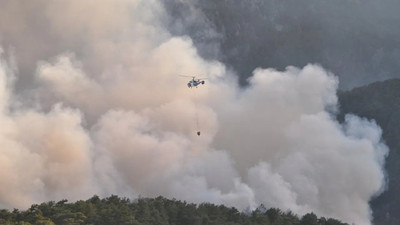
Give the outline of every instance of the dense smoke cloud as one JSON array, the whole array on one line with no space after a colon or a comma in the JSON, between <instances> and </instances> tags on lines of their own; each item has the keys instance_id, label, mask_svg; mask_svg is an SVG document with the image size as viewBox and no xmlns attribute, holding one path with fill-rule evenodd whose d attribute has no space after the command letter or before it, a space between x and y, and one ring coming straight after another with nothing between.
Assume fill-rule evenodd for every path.
<instances>
[{"instance_id":1,"label":"dense smoke cloud","mask_svg":"<svg viewBox=\"0 0 400 225\"><path fill-rule=\"evenodd\" d=\"M368 224L370 220L369 199L384 187L384 174L382 168L388 148L381 142L381 129L373 122L349 115L342 125L331 116L337 109L337 78L319 66L310 64L302 68L288 67L283 71L259 68L254 71L245 90L240 88L235 77L221 62L202 59L189 36L172 36L164 24L170 18L159 1L120 0L99 2L31 1L3 1L0 15L18 20L15 26L7 23L0 24L2 43L17 60L6 60L3 53L0 70L0 104L1 110L0 149L0 207L26 207L35 202L65 198L76 200L96 194L101 195L118 194L130 197L139 195L151 197L161 195L198 203L204 201L235 206L242 210L263 204L267 207L275 207L301 214L312 211L322 216L328 216L359 224ZM207 76L206 85L191 89L187 88L185 79L177 74ZM29 19L38 16L44 24ZM49 43L43 50L37 43ZM13 11L23 12L20 16L12 15ZM196 135L197 128L201 130L201 136ZM196 117L200 123L196 128Z\"/></svg>"}]
</instances>

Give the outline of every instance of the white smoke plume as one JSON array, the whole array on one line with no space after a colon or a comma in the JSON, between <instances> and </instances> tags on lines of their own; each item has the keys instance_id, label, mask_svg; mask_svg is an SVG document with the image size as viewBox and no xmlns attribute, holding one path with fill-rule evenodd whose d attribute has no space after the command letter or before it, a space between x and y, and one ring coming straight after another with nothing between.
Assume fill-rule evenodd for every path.
<instances>
[{"instance_id":1,"label":"white smoke plume","mask_svg":"<svg viewBox=\"0 0 400 225\"><path fill-rule=\"evenodd\" d=\"M285 72L268 69L256 69L247 88L239 88L234 76L220 62L202 60L189 37L173 37L162 24L168 18L159 0L68 1L17 1L5 0L0 8L0 42L15 55L18 67L2 53L0 68L0 207L27 207L33 203L64 198L75 200L89 197L94 194L103 195L116 194L132 197L140 195L152 197L160 195L195 202L221 203L241 209L256 207L260 204L302 214L312 211L321 216L327 216L358 224L370 224L371 214L368 201L384 187L383 164L388 151L381 139L381 130L375 123L352 115L347 116L344 124L340 124L331 113L338 109L336 91L338 84L336 77L315 64L301 68L288 67ZM191 89L186 86L187 80L178 74L207 76L206 85ZM198 128L202 136L195 135ZM14 20L7 24L4 19Z\"/></svg>"}]
</instances>

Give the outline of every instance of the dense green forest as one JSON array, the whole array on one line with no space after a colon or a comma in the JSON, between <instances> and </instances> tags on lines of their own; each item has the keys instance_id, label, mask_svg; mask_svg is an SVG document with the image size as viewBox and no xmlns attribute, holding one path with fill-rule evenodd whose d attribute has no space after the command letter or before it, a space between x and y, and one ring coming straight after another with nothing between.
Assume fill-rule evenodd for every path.
<instances>
[{"instance_id":1,"label":"dense green forest","mask_svg":"<svg viewBox=\"0 0 400 225\"><path fill-rule=\"evenodd\" d=\"M342 120L345 113L352 113L370 119L374 119L383 131L383 138L390 149L389 155L386 160L386 168L388 179L388 186L386 191L379 196L373 199L371 203L373 212L374 222L375 225L396 225L400 224L400 196L398 193L400 189L400 136L400 79L393 79L374 83L370 85L339 93L339 98L341 113L338 118Z\"/></svg>"},{"instance_id":2,"label":"dense green forest","mask_svg":"<svg viewBox=\"0 0 400 225\"><path fill-rule=\"evenodd\" d=\"M75 225L82 224L105 225L165 225L169 224L180 225L198 225L202 224L213 225L234 225L238 224L253 225L263 224L264 225L344 225L346 224L334 219L318 218L315 214L311 213L305 215L300 218L291 212L282 212L281 210L273 208L267 210L262 206L258 209L249 213L240 212L234 208L229 208L225 206L207 203L203 203L198 205L176 200L170 200L162 197L152 198L140 198L133 201L113 195L107 198L100 199L97 195L85 201L81 200L74 203L69 203L65 200L32 205L29 209L22 211L15 209L11 212L4 209L0 211L0 224L37 225Z\"/></svg>"}]
</instances>

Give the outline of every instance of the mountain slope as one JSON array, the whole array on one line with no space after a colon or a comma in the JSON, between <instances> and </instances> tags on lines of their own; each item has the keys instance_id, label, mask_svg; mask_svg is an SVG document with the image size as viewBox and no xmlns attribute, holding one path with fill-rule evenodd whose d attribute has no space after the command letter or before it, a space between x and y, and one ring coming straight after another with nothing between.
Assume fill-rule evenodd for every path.
<instances>
[{"instance_id":1,"label":"mountain slope","mask_svg":"<svg viewBox=\"0 0 400 225\"><path fill-rule=\"evenodd\" d=\"M177 36L185 34L191 36L203 56L215 55L215 49L220 48L220 54L217 58L238 72L241 83L245 82L255 68L260 67L266 68L270 67L282 70L289 65L301 67L309 63L318 63L340 77L340 88L348 89L375 81L398 77L400 66L397 62L400 54L400 46L398 40L400 33L399 25L400 15L397 11L400 7L400 2L394 0L334 1L306 0L281 0L277 1L255 0L221 0L217 1L203 0L192 0L200 11L204 14L205 18L189 20L194 12L187 10L183 10L187 1L175 0L166 0L168 9L175 19L176 27L187 26L182 33L176 32ZM204 47L210 44L210 48Z\"/></svg>"},{"instance_id":2,"label":"mountain slope","mask_svg":"<svg viewBox=\"0 0 400 225\"><path fill-rule=\"evenodd\" d=\"M339 93L339 97L341 113L338 118L343 119L344 114L351 113L367 118L376 120L377 124L383 129L383 137L390 149L386 162L386 168L388 176L388 186L386 191L379 196L372 200L371 204L373 209L374 221L376 225L396 225L400 224L400 216L398 213L400 210L400 196L397 194L400 190L400 137L400 79L393 79L374 83L370 85Z\"/></svg>"}]
</instances>

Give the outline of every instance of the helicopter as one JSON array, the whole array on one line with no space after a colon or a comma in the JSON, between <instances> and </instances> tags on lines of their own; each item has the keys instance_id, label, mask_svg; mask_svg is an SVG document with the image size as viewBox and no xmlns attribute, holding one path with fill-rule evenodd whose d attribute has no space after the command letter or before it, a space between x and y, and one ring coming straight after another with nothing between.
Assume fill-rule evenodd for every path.
<instances>
[{"instance_id":1,"label":"helicopter","mask_svg":"<svg viewBox=\"0 0 400 225\"><path fill-rule=\"evenodd\" d=\"M194 87L199 88L197 87L201 84L204 85L205 83L205 79L208 79L206 78L196 78L196 76L192 76L180 75L178 76L187 77L193 78L187 83L187 86L190 88ZM198 131L196 133L199 137L201 133L199 129L199 120L197 110L197 105L196 107L196 115L195 113L196 119L196 127ZM194 93L196 93L195 90Z\"/></svg>"},{"instance_id":2,"label":"helicopter","mask_svg":"<svg viewBox=\"0 0 400 225\"><path fill-rule=\"evenodd\" d=\"M196 87L197 89L198 85L202 84L203 86L205 83L205 79L207 78L196 78L195 76L191 76L181 75L179 76L185 77L189 77L193 78L187 83L187 85L189 88Z\"/></svg>"}]
</instances>

